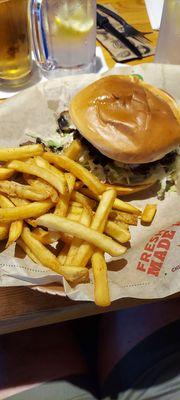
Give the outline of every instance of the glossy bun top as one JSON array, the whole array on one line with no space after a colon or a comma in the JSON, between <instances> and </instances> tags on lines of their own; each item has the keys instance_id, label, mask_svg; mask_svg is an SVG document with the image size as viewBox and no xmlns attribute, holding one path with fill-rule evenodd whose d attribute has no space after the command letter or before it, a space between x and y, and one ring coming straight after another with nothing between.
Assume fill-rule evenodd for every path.
<instances>
[{"instance_id":1,"label":"glossy bun top","mask_svg":"<svg viewBox=\"0 0 180 400\"><path fill-rule=\"evenodd\" d=\"M80 133L102 153L108 157L124 163L145 163L157 160L161 158L180 144L180 111L174 100L166 93L140 80L134 76L111 75L98 80L83 89L74 96L70 104L70 114L73 121Z\"/></svg>"}]
</instances>

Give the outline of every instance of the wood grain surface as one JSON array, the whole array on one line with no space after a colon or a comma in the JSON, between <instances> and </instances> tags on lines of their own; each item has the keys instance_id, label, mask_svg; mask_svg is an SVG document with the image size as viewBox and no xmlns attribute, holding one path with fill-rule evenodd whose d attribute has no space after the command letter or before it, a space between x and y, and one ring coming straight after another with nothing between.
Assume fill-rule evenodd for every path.
<instances>
[{"instance_id":1,"label":"wood grain surface","mask_svg":"<svg viewBox=\"0 0 180 400\"><path fill-rule=\"evenodd\" d=\"M58 322L73 319L122 308L134 306L144 303L144 301L129 299L123 299L113 303L110 307L103 309L96 307L93 303L83 302L73 302L66 298L40 293L29 288L25 287L17 287L15 288L0 288L0 334L29 328ZM111 0L114 7L123 18L140 30L145 31L150 31L151 29L144 4L144 0ZM109 53L103 48L103 51L105 59L109 68L114 67L114 62ZM156 45L157 35L157 31L148 36L151 39L154 46ZM140 62L151 62L153 61L153 57L147 57ZM101 4L106 4L110 2L110 0L98 0ZM136 64L141 61L131 61L129 64Z\"/></svg>"}]
</instances>

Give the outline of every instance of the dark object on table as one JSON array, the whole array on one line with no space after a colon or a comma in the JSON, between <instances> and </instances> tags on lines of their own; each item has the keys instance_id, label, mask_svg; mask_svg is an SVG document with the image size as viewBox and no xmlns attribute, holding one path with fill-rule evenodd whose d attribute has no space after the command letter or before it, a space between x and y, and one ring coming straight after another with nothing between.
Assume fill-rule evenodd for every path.
<instances>
[{"instance_id":1,"label":"dark object on table","mask_svg":"<svg viewBox=\"0 0 180 400\"><path fill-rule=\"evenodd\" d=\"M121 34L121 40L119 34L119 38L114 36L103 27L99 28L97 30L97 39L111 54L115 61L120 62L126 62L131 60L141 58L137 55L124 43L124 38L128 40L140 53L142 58L155 54L155 49L151 45L145 36L145 32L141 32L137 30L125 21L122 17L118 15L110 4L106 4L106 7L102 6L98 4L98 14L105 18L106 18L108 14L108 21L117 32Z\"/></svg>"},{"instance_id":2,"label":"dark object on table","mask_svg":"<svg viewBox=\"0 0 180 400\"><path fill-rule=\"evenodd\" d=\"M143 32L138 30L128 23L120 16L117 14L112 10L102 5L98 4L97 3L97 8L104 13L110 16L120 23L122 25L123 25L124 30L123 34L126 36L129 36L137 38L138 40L143 42L144 43L147 41L151 42L150 41L149 39L144 36L147 34L153 33L151 32Z\"/></svg>"},{"instance_id":3,"label":"dark object on table","mask_svg":"<svg viewBox=\"0 0 180 400\"><path fill-rule=\"evenodd\" d=\"M122 33L113 27L113 25L109 22L108 18L103 16L97 12L97 27L102 28L118 39L129 49L139 58L141 59L142 57L141 53L136 46L131 43Z\"/></svg>"}]
</instances>

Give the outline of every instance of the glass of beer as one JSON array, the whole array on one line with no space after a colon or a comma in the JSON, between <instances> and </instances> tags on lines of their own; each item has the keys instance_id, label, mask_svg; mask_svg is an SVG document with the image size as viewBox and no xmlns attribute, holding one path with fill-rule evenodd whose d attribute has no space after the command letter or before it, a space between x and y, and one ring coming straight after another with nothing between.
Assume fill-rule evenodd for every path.
<instances>
[{"instance_id":1,"label":"glass of beer","mask_svg":"<svg viewBox=\"0 0 180 400\"><path fill-rule=\"evenodd\" d=\"M5 84L18 85L25 82L30 74L32 69L32 64L30 44L29 27L28 7L29 1L27 0L0 0L0 82Z\"/></svg>"},{"instance_id":2,"label":"glass of beer","mask_svg":"<svg viewBox=\"0 0 180 400\"><path fill-rule=\"evenodd\" d=\"M56 76L90 72L93 72L95 64L96 34L96 0L31 0L31 18L34 53L38 64L42 70L48 72L52 71L57 72Z\"/></svg>"}]
</instances>

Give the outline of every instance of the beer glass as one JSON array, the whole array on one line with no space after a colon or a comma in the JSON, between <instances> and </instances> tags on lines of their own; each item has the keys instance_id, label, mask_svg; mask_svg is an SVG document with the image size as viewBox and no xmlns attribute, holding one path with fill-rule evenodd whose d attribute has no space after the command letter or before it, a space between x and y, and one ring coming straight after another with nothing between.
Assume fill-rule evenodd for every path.
<instances>
[{"instance_id":1,"label":"beer glass","mask_svg":"<svg viewBox=\"0 0 180 400\"><path fill-rule=\"evenodd\" d=\"M57 71L60 75L76 73L89 72L93 70L95 59L96 37L96 0L31 0L31 20L33 44L35 57L38 64L43 71Z\"/></svg>"},{"instance_id":2,"label":"beer glass","mask_svg":"<svg viewBox=\"0 0 180 400\"><path fill-rule=\"evenodd\" d=\"M175 64L180 65L180 0L165 0L163 10L159 35L157 47L154 62L166 64Z\"/></svg>"},{"instance_id":3,"label":"beer glass","mask_svg":"<svg viewBox=\"0 0 180 400\"><path fill-rule=\"evenodd\" d=\"M28 9L28 0L0 0L0 82L12 85L18 85L24 82L27 78L31 71L32 66L31 55L29 32Z\"/></svg>"}]
</instances>

